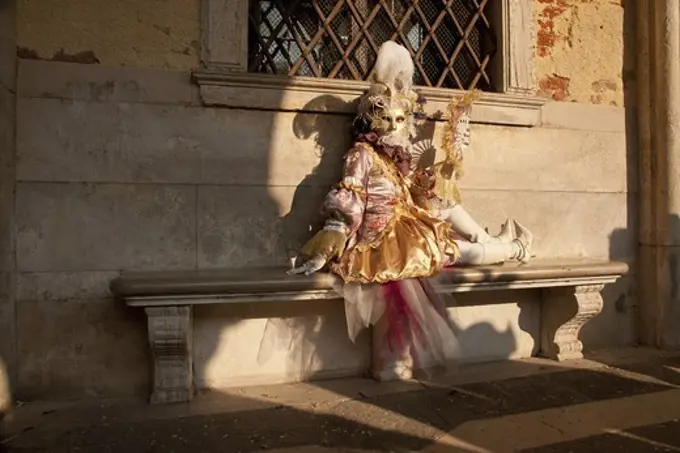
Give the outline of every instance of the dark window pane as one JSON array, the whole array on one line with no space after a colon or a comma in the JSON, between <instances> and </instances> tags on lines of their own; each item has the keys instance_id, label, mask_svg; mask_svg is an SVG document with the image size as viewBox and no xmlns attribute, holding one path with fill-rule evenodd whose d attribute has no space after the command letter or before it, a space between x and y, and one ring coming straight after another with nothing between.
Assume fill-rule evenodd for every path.
<instances>
[{"instance_id":1,"label":"dark window pane","mask_svg":"<svg viewBox=\"0 0 680 453\"><path fill-rule=\"evenodd\" d=\"M485 8L489 1L477 0L268 0L251 0L249 36L249 71L275 74L365 80L371 75L379 45L391 39L402 44L411 52L416 68L415 82L419 85L466 89L476 87L486 91L491 88L488 66L497 49L495 35L485 15Z\"/></svg>"}]
</instances>

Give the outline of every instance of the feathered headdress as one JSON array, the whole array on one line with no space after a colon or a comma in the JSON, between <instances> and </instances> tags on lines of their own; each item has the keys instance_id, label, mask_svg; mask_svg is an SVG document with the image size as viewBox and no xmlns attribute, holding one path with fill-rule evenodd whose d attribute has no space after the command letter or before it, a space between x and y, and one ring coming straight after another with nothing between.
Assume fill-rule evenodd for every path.
<instances>
[{"instance_id":1,"label":"feathered headdress","mask_svg":"<svg viewBox=\"0 0 680 453\"><path fill-rule=\"evenodd\" d=\"M411 91L414 73L414 65L410 54L406 48L393 41L387 41L380 47L374 69L373 80L374 84L380 84L384 85L388 88L391 95L408 95Z\"/></svg>"},{"instance_id":2,"label":"feathered headdress","mask_svg":"<svg viewBox=\"0 0 680 453\"><path fill-rule=\"evenodd\" d=\"M422 113L424 100L413 89L414 66L409 50L393 41L388 41L380 45L369 88L361 98L358 107L358 115L370 123L379 113L379 109L402 108L409 117L414 115L420 117ZM410 118L410 134L415 134L413 118Z\"/></svg>"}]
</instances>

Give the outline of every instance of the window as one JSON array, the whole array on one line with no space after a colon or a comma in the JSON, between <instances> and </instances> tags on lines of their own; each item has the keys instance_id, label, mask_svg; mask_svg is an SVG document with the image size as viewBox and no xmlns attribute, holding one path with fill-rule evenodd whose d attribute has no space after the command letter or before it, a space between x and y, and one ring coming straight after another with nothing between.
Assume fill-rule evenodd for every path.
<instances>
[{"instance_id":1,"label":"window","mask_svg":"<svg viewBox=\"0 0 680 453\"><path fill-rule=\"evenodd\" d=\"M365 80L370 77L379 46L387 40L395 40L407 48L415 61L415 84L428 87L461 89L478 88L491 91L490 63L497 50L497 40L486 10L487 0L249 0L248 55L247 67L249 72L336 79Z\"/></svg>"},{"instance_id":2,"label":"window","mask_svg":"<svg viewBox=\"0 0 680 453\"><path fill-rule=\"evenodd\" d=\"M404 45L413 54L418 88L428 99L427 114L436 115L445 111L454 89L477 87L487 92L473 109L473 121L489 124L532 126L540 123L544 100L535 96L535 83L533 79L534 17L533 11L535 0L201 0L202 19L201 68L193 71L193 79L199 85L201 101L204 105L277 110L352 112L352 103L366 88L379 46L390 38ZM319 106L313 101L323 95L331 96L341 101L330 106Z\"/></svg>"}]
</instances>

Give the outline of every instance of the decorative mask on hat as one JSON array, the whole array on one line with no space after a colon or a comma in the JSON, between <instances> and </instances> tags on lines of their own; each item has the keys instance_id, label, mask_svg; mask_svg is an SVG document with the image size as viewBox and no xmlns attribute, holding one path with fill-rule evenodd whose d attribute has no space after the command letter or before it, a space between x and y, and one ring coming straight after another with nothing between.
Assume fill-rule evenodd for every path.
<instances>
[{"instance_id":1,"label":"decorative mask on hat","mask_svg":"<svg viewBox=\"0 0 680 453\"><path fill-rule=\"evenodd\" d=\"M424 101L412 88L414 66L410 54L406 48L392 41L387 41L380 47L369 89L362 96L359 101L357 121L361 122L368 129L382 136L391 137L391 141L406 142L415 135L416 116L422 116L422 105Z\"/></svg>"}]
</instances>

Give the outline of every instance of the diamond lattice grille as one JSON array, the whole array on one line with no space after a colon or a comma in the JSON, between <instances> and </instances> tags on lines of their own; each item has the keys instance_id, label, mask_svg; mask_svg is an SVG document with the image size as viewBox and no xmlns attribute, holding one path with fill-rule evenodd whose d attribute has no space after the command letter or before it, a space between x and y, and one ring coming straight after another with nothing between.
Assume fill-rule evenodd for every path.
<instances>
[{"instance_id":1,"label":"diamond lattice grille","mask_svg":"<svg viewBox=\"0 0 680 453\"><path fill-rule=\"evenodd\" d=\"M485 15L488 0L250 0L249 72L359 80L366 80L371 74L379 46L387 40L394 40L405 46L411 53L416 69L416 84L424 86L465 89L476 88L490 90L491 82L488 72L490 61L496 51L496 40L490 22Z\"/></svg>"}]
</instances>

